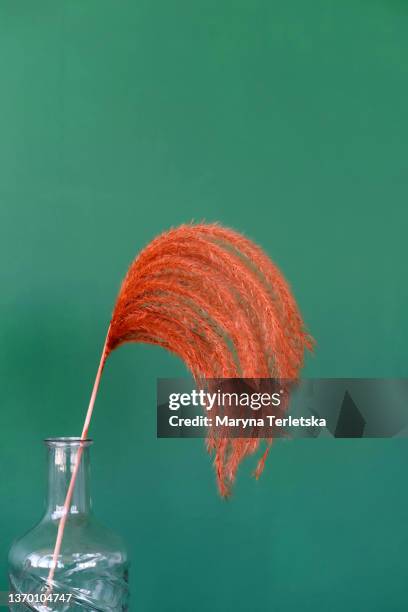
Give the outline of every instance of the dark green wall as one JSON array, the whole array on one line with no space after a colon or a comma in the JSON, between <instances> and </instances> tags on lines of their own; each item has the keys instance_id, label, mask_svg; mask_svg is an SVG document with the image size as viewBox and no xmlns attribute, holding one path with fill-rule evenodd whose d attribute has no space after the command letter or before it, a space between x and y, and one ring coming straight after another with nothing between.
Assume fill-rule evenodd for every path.
<instances>
[{"instance_id":1,"label":"dark green wall","mask_svg":"<svg viewBox=\"0 0 408 612\"><path fill-rule=\"evenodd\" d=\"M259 242L278 263L291 282L307 322L318 343L315 356L309 359L304 373L315 376L407 376L407 321L406 248L408 177L408 6L400 0L287 1L262 0L138 0L2 1L0 7L0 402L0 587L6 587L6 552L12 538L27 529L41 513L44 484L42 437L79 434L109 315L122 277L136 252L161 230L190 219L220 220ZM155 377L184 375L184 365L157 348L128 345L113 355L106 369L93 423L93 488L96 513L126 536L132 556L132 612L386 611L399 612L408 607L406 550L408 545L406 467L407 441L302 441L277 444L259 483L249 477L255 462L248 462L240 473L233 499L225 504L217 495L211 463L200 440L157 440L155 436Z\"/></svg>"}]
</instances>

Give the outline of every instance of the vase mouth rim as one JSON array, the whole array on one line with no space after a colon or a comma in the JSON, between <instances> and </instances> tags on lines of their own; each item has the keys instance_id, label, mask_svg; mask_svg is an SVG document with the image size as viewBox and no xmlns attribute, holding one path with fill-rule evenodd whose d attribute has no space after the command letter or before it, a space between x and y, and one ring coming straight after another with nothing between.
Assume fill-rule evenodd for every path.
<instances>
[{"instance_id":1,"label":"vase mouth rim","mask_svg":"<svg viewBox=\"0 0 408 612\"><path fill-rule=\"evenodd\" d=\"M82 439L79 437L50 437L43 440L45 444L50 447L77 447L81 446L85 447L90 446L94 441L90 438Z\"/></svg>"}]
</instances>

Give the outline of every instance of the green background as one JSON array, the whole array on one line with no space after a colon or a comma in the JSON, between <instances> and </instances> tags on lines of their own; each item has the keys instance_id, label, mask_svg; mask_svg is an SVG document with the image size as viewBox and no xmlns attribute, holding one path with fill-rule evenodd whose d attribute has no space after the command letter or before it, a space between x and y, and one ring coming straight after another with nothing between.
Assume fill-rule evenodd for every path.
<instances>
[{"instance_id":1,"label":"green background","mask_svg":"<svg viewBox=\"0 0 408 612\"><path fill-rule=\"evenodd\" d=\"M408 6L401 0L226 1L222 0L105 0L27 1L2 0L0 7L0 375L1 379L0 510L0 588L6 588L6 553L12 539L31 526L41 513L45 482L43 437L79 434L113 302L128 264L140 249L161 230L188 220L218 220L245 233L263 246L288 277L318 348L303 372L310 376L407 376L407 321L408 61ZM318 441L277 442L260 482L249 477L256 459L242 466L231 502L218 498L212 466L200 440L156 440L155 377L184 375L184 364L158 348L132 344L113 354L105 371L92 428L94 505L97 515L125 536L132 556L132 612L317 611L403 611L408 607L406 550L408 545L406 467L408 449L406 440Z\"/></svg>"}]
</instances>

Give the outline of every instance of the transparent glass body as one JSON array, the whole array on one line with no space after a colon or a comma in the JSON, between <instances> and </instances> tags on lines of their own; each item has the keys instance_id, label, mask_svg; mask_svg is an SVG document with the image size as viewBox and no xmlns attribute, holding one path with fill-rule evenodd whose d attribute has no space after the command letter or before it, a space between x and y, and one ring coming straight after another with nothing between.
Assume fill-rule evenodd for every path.
<instances>
[{"instance_id":1,"label":"transparent glass body","mask_svg":"<svg viewBox=\"0 0 408 612\"><path fill-rule=\"evenodd\" d=\"M92 511L90 492L90 462L89 458L90 440L82 442L77 438L56 438L45 440L48 456L48 491L45 514L37 525L12 545L9 554L9 580L11 593L17 595L9 610L37 610L42 612L83 610L105 612L128 611L128 556L122 539L97 521ZM71 476L76 464L81 443L83 447L76 482L69 509L60 553L57 560L51 592L46 582L52 565L53 553L58 529ZM25 602L17 601L27 595Z\"/></svg>"}]
</instances>

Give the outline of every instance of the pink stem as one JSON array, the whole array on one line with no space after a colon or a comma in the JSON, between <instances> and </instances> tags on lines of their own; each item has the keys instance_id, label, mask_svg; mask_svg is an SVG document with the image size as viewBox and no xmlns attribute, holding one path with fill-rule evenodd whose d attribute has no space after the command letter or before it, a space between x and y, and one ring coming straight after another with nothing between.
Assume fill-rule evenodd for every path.
<instances>
[{"instance_id":1,"label":"pink stem","mask_svg":"<svg viewBox=\"0 0 408 612\"><path fill-rule=\"evenodd\" d=\"M61 518L59 523L56 540L54 548L51 566L47 580L47 592L51 590L55 572L57 565L57 561L60 554L65 527L73 494L81 460L84 446L81 444L78 451L77 458L71 478L64 504ZM110 328L109 326L102 352L89 404L81 436L81 442L87 439L88 432L95 402L100 382L103 369L107 356L107 344Z\"/></svg>"}]
</instances>

